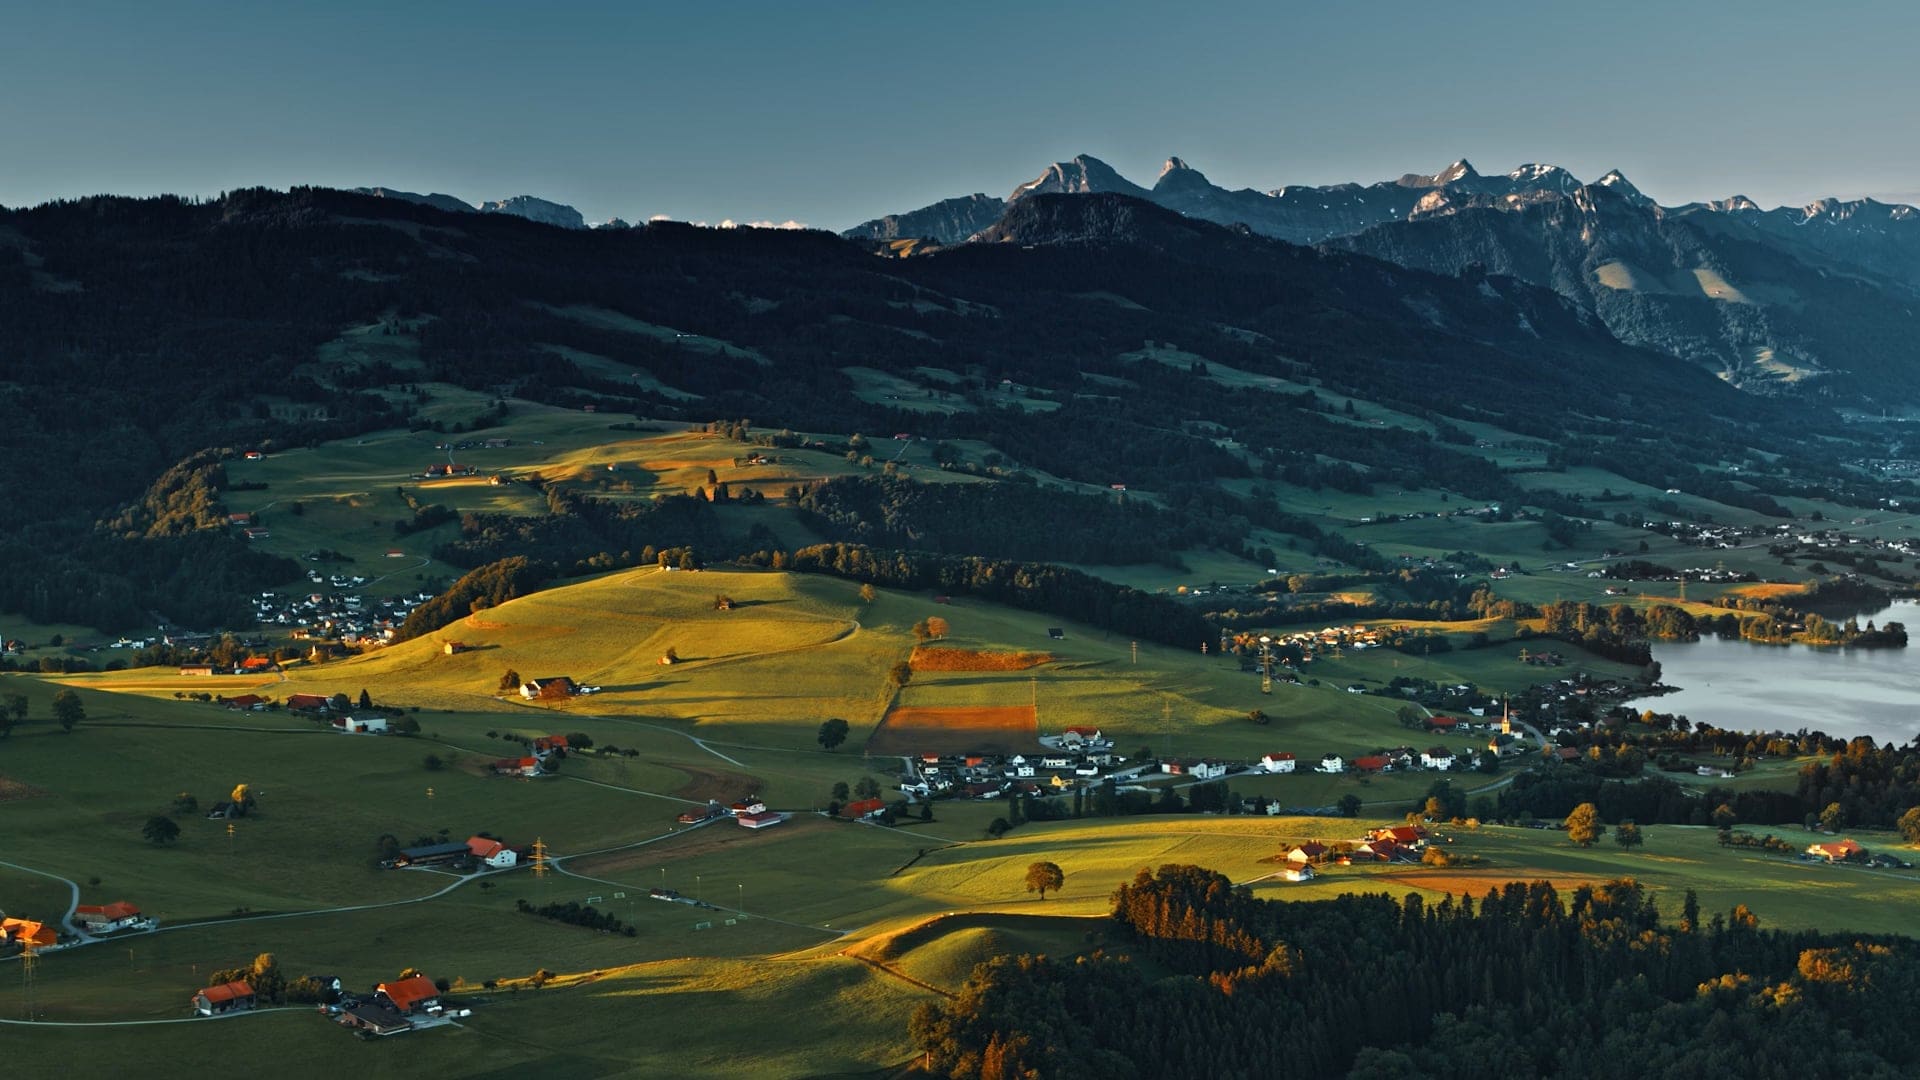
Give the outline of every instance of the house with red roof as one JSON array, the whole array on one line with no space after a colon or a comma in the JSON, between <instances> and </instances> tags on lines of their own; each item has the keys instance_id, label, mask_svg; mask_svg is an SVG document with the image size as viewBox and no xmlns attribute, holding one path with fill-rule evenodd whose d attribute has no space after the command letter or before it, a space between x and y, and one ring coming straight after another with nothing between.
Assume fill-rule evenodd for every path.
<instances>
[{"instance_id":1,"label":"house with red roof","mask_svg":"<svg viewBox=\"0 0 1920 1080\"><path fill-rule=\"evenodd\" d=\"M767 808L762 799L750 797L750 798L731 804L729 811L734 817L742 817L766 812Z\"/></svg>"},{"instance_id":2,"label":"house with red roof","mask_svg":"<svg viewBox=\"0 0 1920 1080\"><path fill-rule=\"evenodd\" d=\"M1388 771L1392 768L1391 759L1384 755L1364 755L1354 759L1352 763L1353 767L1361 772L1372 773Z\"/></svg>"},{"instance_id":3,"label":"house with red roof","mask_svg":"<svg viewBox=\"0 0 1920 1080\"><path fill-rule=\"evenodd\" d=\"M1280 873L1284 880L1295 882L1302 882L1311 880L1317 876L1316 870L1310 865L1304 863L1286 866Z\"/></svg>"},{"instance_id":4,"label":"house with red roof","mask_svg":"<svg viewBox=\"0 0 1920 1080\"><path fill-rule=\"evenodd\" d=\"M1370 830L1366 837L1371 840L1388 840L1402 844L1413 845L1426 842L1431 837L1427 829L1419 825L1401 825Z\"/></svg>"},{"instance_id":5,"label":"house with red roof","mask_svg":"<svg viewBox=\"0 0 1920 1080\"><path fill-rule=\"evenodd\" d=\"M408 978L389 983L382 982L376 986L376 998L384 998L387 1005L403 1015L426 1011L437 1011L439 1007L438 991L431 979L423 974L417 974Z\"/></svg>"},{"instance_id":6,"label":"house with red roof","mask_svg":"<svg viewBox=\"0 0 1920 1080\"><path fill-rule=\"evenodd\" d=\"M248 982L237 981L206 987L195 993L191 1001L193 1009L202 1016L213 1016L230 1012L250 1010L255 1006L255 992Z\"/></svg>"},{"instance_id":7,"label":"house with red roof","mask_svg":"<svg viewBox=\"0 0 1920 1080\"><path fill-rule=\"evenodd\" d=\"M75 908L74 917L89 932L98 934L109 933L131 927L140 922L142 917L139 908L122 900L105 905L80 905Z\"/></svg>"},{"instance_id":8,"label":"house with red roof","mask_svg":"<svg viewBox=\"0 0 1920 1080\"><path fill-rule=\"evenodd\" d=\"M1259 762L1260 767L1265 771L1271 773L1293 773L1298 765L1294 755L1286 752L1277 752L1264 755Z\"/></svg>"},{"instance_id":9,"label":"house with red roof","mask_svg":"<svg viewBox=\"0 0 1920 1080\"><path fill-rule=\"evenodd\" d=\"M1459 722L1456 718L1445 716L1430 716L1425 722L1427 727L1431 730L1443 733L1455 730Z\"/></svg>"},{"instance_id":10,"label":"house with red roof","mask_svg":"<svg viewBox=\"0 0 1920 1080\"><path fill-rule=\"evenodd\" d=\"M53 927L37 921L10 917L0 919L0 940L24 946L39 947L53 946L57 941L57 932Z\"/></svg>"},{"instance_id":11,"label":"house with red roof","mask_svg":"<svg viewBox=\"0 0 1920 1080\"><path fill-rule=\"evenodd\" d=\"M1326 845L1316 841L1310 841L1289 849L1287 856L1287 862L1297 864L1310 864L1324 861L1328 855L1331 849Z\"/></svg>"},{"instance_id":12,"label":"house with red roof","mask_svg":"<svg viewBox=\"0 0 1920 1080\"><path fill-rule=\"evenodd\" d=\"M324 711L330 708L330 700L323 695L302 693L290 695L284 702L287 709L295 711Z\"/></svg>"},{"instance_id":13,"label":"house with red roof","mask_svg":"<svg viewBox=\"0 0 1920 1080\"><path fill-rule=\"evenodd\" d=\"M476 835L468 839L467 846L473 857L490 867L498 869L510 868L516 865L518 860L517 852L500 840Z\"/></svg>"},{"instance_id":14,"label":"house with red roof","mask_svg":"<svg viewBox=\"0 0 1920 1080\"><path fill-rule=\"evenodd\" d=\"M567 735L552 735L535 738L530 746L535 755L542 758L556 754L563 757L570 748Z\"/></svg>"},{"instance_id":15,"label":"house with red roof","mask_svg":"<svg viewBox=\"0 0 1920 1080\"><path fill-rule=\"evenodd\" d=\"M278 669L278 665L271 657L250 657L242 660L238 667L239 672L250 674L268 672Z\"/></svg>"},{"instance_id":16,"label":"house with red roof","mask_svg":"<svg viewBox=\"0 0 1920 1080\"><path fill-rule=\"evenodd\" d=\"M738 816L735 820L743 827L751 829L759 829L776 825L786 820L788 815L777 811L762 810L756 813L751 813Z\"/></svg>"},{"instance_id":17,"label":"house with red roof","mask_svg":"<svg viewBox=\"0 0 1920 1080\"><path fill-rule=\"evenodd\" d=\"M540 759L533 757L498 759L492 763L491 769L497 775L536 777L540 775L541 769Z\"/></svg>"},{"instance_id":18,"label":"house with red roof","mask_svg":"<svg viewBox=\"0 0 1920 1080\"><path fill-rule=\"evenodd\" d=\"M840 812L842 817L852 820L860 820L878 813L884 808L885 804L883 800L876 798L851 801L843 806Z\"/></svg>"},{"instance_id":19,"label":"house with red roof","mask_svg":"<svg viewBox=\"0 0 1920 1080\"><path fill-rule=\"evenodd\" d=\"M226 699L224 705L229 711L263 711L267 703L266 699L257 695L249 694L245 694Z\"/></svg>"},{"instance_id":20,"label":"house with red roof","mask_svg":"<svg viewBox=\"0 0 1920 1080\"><path fill-rule=\"evenodd\" d=\"M1866 849L1861 845L1850 839L1820 842L1811 845L1805 850L1808 856L1834 863L1865 855Z\"/></svg>"}]
</instances>

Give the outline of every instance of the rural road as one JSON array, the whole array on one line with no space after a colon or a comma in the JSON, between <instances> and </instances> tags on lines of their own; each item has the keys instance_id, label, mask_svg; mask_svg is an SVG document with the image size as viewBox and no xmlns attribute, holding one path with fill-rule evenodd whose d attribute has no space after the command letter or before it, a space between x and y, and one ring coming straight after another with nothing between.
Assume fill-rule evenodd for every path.
<instances>
[{"instance_id":1,"label":"rural road","mask_svg":"<svg viewBox=\"0 0 1920 1080\"><path fill-rule=\"evenodd\" d=\"M72 921L73 914L79 904L80 890L76 882L48 872L0 860L0 865L34 875L45 877L65 883L71 891L70 904L61 919L61 926L68 932L82 939L82 943L89 943L95 940L91 935L75 926Z\"/></svg>"}]
</instances>

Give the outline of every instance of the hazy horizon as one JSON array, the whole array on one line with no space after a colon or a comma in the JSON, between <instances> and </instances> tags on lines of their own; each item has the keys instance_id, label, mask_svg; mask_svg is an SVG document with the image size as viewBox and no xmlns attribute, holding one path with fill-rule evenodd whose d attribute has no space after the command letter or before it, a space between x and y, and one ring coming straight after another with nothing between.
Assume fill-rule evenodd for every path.
<instances>
[{"instance_id":1,"label":"hazy horizon","mask_svg":"<svg viewBox=\"0 0 1920 1080\"><path fill-rule=\"evenodd\" d=\"M1374 181L1439 169L1462 155L1489 174L1534 161L1561 165L1588 181L1615 167L1664 205L1746 195L1768 207L1871 194L1913 201L1920 147L1897 137L1914 87L1906 43L1920 27L1920 9L1880 2L1850 6L1847 27L1872 26L1873 33L1822 33L1800 4L1756 3L1735 17L1694 17L1682 6L1627 1L1594 15L1502 0L1437 18L1421 5L1387 2L1366 12L1229 3L1176 13L1138 2L916 10L866 2L807 7L745 2L703 8L572 0L536 10L502 4L417 4L398 10L353 0L313 10L260 10L221 0L155 8L109 0L12 11L0 56L0 143L12 151L0 183L0 206L103 193L209 195L243 186L384 186L481 202L526 193L577 207L587 218L790 221L833 229L975 191L1001 196L1054 161L1089 152L1144 185L1176 154L1226 188Z\"/></svg>"}]
</instances>

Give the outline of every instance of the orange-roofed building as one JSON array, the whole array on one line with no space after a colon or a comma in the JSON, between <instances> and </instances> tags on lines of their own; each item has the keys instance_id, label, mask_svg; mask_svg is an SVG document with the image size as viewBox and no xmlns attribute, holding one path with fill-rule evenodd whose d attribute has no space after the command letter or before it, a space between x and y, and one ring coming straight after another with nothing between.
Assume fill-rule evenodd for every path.
<instances>
[{"instance_id":1,"label":"orange-roofed building","mask_svg":"<svg viewBox=\"0 0 1920 1080\"><path fill-rule=\"evenodd\" d=\"M494 868L509 868L517 865L518 854L503 842L496 839L478 836L473 836L466 842L473 857Z\"/></svg>"},{"instance_id":2,"label":"orange-roofed building","mask_svg":"<svg viewBox=\"0 0 1920 1080\"><path fill-rule=\"evenodd\" d=\"M75 917L90 933L106 933L130 927L141 919L141 911L125 900L101 906L81 905L75 908Z\"/></svg>"},{"instance_id":3,"label":"orange-roofed building","mask_svg":"<svg viewBox=\"0 0 1920 1080\"><path fill-rule=\"evenodd\" d=\"M234 1011L251 1010L255 1004L255 991L246 981L234 981L227 983L208 987L196 992L192 999L192 1006L197 1013L204 1016L212 1016Z\"/></svg>"},{"instance_id":4,"label":"orange-roofed building","mask_svg":"<svg viewBox=\"0 0 1920 1080\"><path fill-rule=\"evenodd\" d=\"M406 979L390 983L381 983L376 988L376 993L386 998L394 1009L404 1014L408 1014L437 1007L439 992L431 980L424 975L417 974Z\"/></svg>"},{"instance_id":5,"label":"orange-roofed building","mask_svg":"<svg viewBox=\"0 0 1920 1080\"><path fill-rule=\"evenodd\" d=\"M7 940L24 946L41 947L54 945L57 940L57 932L53 927L37 921L14 918L0 919L0 936Z\"/></svg>"}]
</instances>

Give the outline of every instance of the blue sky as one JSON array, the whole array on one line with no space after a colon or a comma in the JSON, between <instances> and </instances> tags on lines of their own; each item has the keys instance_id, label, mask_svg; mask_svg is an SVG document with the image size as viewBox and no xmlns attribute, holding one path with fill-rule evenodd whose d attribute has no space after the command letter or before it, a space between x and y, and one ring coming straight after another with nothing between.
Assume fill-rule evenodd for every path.
<instances>
[{"instance_id":1,"label":"blue sky","mask_svg":"<svg viewBox=\"0 0 1920 1080\"><path fill-rule=\"evenodd\" d=\"M1228 187L1371 180L1435 170L1464 155L1485 173L1536 160L1564 165L1588 180L1615 166L1666 204L1744 193L1767 205L1873 193L1920 197L1920 142L1911 138L1920 4L1785 4L1423 2L1105 3L650 2L249 4L184 0L158 4L0 0L0 204L15 206L90 192L208 194L243 185L378 184L480 200L527 192L575 205L591 219L792 220L833 228L975 190L1002 195L1052 161L1091 152L1145 185L1174 153Z\"/></svg>"}]
</instances>

